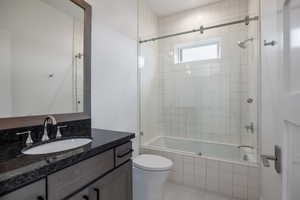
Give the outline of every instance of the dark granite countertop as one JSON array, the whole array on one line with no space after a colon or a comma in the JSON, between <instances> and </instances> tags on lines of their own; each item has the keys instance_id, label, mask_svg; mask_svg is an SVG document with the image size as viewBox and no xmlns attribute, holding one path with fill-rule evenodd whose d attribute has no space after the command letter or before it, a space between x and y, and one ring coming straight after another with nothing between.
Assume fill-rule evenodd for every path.
<instances>
[{"instance_id":1,"label":"dark granite countertop","mask_svg":"<svg viewBox=\"0 0 300 200\"><path fill-rule=\"evenodd\" d=\"M22 154L20 146L12 145L3 147L5 151L0 149L0 154L4 153L7 155L0 155L1 159L0 160L0 196L10 192L31 183L46 177L48 175L64 168L75 164L81 161L94 156L98 154L121 144L135 137L133 133L128 133L104 130L96 129L91 129L92 143L76 149L53 154L31 156Z\"/></svg>"}]
</instances>

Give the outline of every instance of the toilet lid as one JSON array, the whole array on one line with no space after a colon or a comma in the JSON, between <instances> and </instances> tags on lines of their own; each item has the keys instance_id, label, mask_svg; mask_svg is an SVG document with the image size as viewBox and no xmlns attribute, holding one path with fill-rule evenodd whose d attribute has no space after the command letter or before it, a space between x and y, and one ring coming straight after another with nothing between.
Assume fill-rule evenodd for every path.
<instances>
[{"instance_id":1,"label":"toilet lid","mask_svg":"<svg viewBox=\"0 0 300 200\"><path fill-rule=\"evenodd\" d=\"M163 171L171 169L173 162L170 160L161 156L145 154L144 154L136 157L133 161L134 167L145 170L152 171Z\"/></svg>"}]
</instances>

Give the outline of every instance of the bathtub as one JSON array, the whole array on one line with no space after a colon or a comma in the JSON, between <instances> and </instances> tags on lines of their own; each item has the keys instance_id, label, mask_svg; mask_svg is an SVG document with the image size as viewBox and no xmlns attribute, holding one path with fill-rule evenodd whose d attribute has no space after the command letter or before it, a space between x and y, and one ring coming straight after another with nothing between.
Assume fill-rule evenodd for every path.
<instances>
[{"instance_id":1,"label":"bathtub","mask_svg":"<svg viewBox=\"0 0 300 200\"><path fill-rule=\"evenodd\" d=\"M257 163L256 151L250 148L240 148L236 145L217 143L206 141L164 136L159 136L143 144L141 149L142 153L160 155L168 158L172 160L174 164L173 168L168 179L173 182L217 193L233 198L244 200L259 200L260 192L259 186L260 182L259 167Z\"/></svg>"},{"instance_id":2,"label":"bathtub","mask_svg":"<svg viewBox=\"0 0 300 200\"><path fill-rule=\"evenodd\" d=\"M143 145L144 148L156 150L161 150L175 152L190 155L196 155L207 158L234 162L244 164L257 164L257 154L255 150L247 147L239 147L236 145L220 143L216 143L207 141L197 140L175 137L163 136L159 136L148 142Z\"/></svg>"}]
</instances>

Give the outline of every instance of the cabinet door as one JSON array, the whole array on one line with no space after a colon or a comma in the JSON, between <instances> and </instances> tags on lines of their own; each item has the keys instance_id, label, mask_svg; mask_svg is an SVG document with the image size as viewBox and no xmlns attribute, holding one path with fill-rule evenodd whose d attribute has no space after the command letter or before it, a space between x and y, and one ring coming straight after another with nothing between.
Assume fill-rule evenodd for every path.
<instances>
[{"instance_id":1,"label":"cabinet door","mask_svg":"<svg viewBox=\"0 0 300 200\"><path fill-rule=\"evenodd\" d=\"M109 150L96 156L80 162L72 166L66 168L48 176L48 200L60 200L66 198L66 197L90 183L114 168L114 154L113 150Z\"/></svg>"},{"instance_id":2,"label":"cabinet door","mask_svg":"<svg viewBox=\"0 0 300 200\"><path fill-rule=\"evenodd\" d=\"M9 194L2 197L0 197L0 200L46 200L46 184L44 179L26 186Z\"/></svg>"},{"instance_id":3,"label":"cabinet door","mask_svg":"<svg viewBox=\"0 0 300 200\"><path fill-rule=\"evenodd\" d=\"M128 162L118 168L95 183L90 187L90 194L91 200L132 200L132 163L133 162L129 161Z\"/></svg>"},{"instance_id":4,"label":"cabinet door","mask_svg":"<svg viewBox=\"0 0 300 200\"><path fill-rule=\"evenodd\" d=\"M89 191L90 190L86 189L69 198L68 200L90 200Z\"/></svg>"}]
</instances>

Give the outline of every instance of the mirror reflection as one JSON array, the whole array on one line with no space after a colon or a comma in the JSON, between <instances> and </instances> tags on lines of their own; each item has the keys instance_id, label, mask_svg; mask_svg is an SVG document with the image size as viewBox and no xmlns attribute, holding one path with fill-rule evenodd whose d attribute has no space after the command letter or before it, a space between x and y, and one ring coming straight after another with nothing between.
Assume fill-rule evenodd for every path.
<instances>
[{"instance_id":1,"label":"mirror reflection","mask_svg":"<svg viewBox=\"0 0 300 200\"><path fill-rule=\"evenodd\" d=\"M1 93L0 104L0 118L33 115L69 113L83 112L84 94L83 90L84 76L84 54L83 50L84 26L84 10L75 4L68 0L0 0L0 89Z\"/></svg>"}]
</instances>

